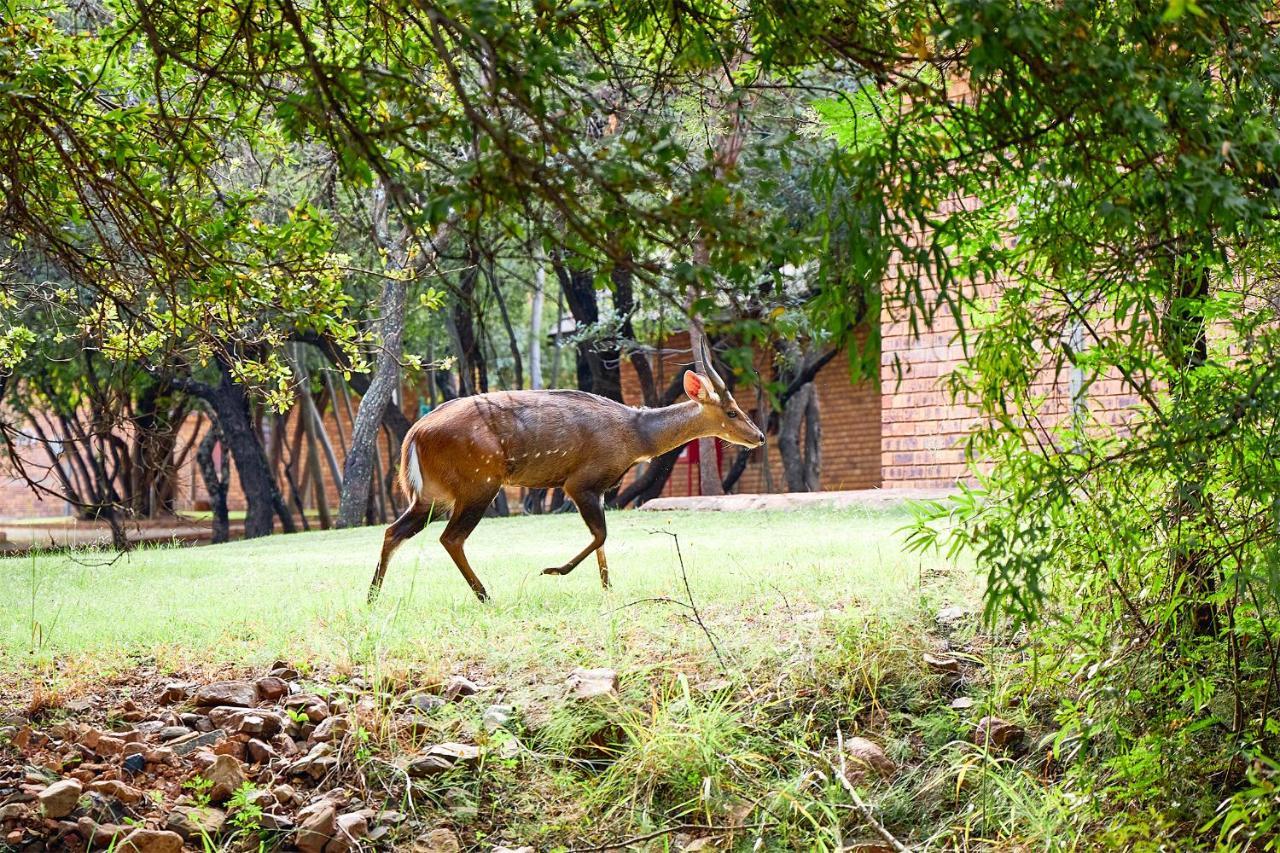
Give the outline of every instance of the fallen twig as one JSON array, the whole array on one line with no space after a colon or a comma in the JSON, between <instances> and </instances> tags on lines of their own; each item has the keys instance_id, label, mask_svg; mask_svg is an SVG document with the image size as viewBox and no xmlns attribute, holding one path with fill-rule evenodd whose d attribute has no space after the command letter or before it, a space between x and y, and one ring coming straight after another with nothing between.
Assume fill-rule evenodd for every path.
<instances>
[{"instance_id":1,"label":"fallen twig","mask_svg":"<svg viewBox=\"0 0 1280 853\"><path fill-rule=\"evenodd\" d=\"M837 727L837 746L839 757L838 777L841 784L849 795L864 819L882 838L889 845L895 850L901 853L909 853L910 849L893 836L875 817L871 808L862 800L855 787L847 778L844 744L841 730Z\"/></svg>"}]
</instances>

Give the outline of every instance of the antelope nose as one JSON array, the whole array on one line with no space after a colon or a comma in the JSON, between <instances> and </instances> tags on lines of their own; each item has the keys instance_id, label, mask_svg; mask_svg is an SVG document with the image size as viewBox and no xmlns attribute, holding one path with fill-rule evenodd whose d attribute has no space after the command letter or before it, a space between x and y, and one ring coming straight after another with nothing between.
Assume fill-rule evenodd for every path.
<instances>
[{"instance_id":1,"label":"antelope nose","mask_svg":"<svg viewBox=\"0 0 1280 853\"><path fill-rule=\"evenodd\" d=\"M765 442L765 437L762 431L757 430L757 447L762 446Z\"/></svg>"}]
</instances>

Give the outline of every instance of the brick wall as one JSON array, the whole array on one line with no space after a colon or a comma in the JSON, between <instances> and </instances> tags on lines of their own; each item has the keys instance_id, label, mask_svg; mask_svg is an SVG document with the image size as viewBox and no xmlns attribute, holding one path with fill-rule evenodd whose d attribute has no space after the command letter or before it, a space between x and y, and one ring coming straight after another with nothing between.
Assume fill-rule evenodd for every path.
<instances>
[{"instance_id":1,"label":"brick wall","mask_svg":"<svg viewBox=\"0 0 1280 853\"><path fill-rule=\"evenodd\" d=\"M842 352L825 366L816 377L822 433L821 487L825 490L873 488L880 485L881 417L881 395L874 382L851 383L847 360ZM735 489L739 493L781 492L787 490L776 446L776 436L770 436L768 447L752 454L751 461ZM687 332L678 332L664 341L661 361L653 360L656 387L663 389L686 369L690 358ZM699 493L698 474L690 452L686 449L662 493L667 496L681 496ZM638 378L629 362L624 361L622 367L623 397L631 405L642 405ZM735 398L747 413L758 420L759 397L754 386L746 383L735 388ZM727 473L739 448L717 441L721 446L721 470ZM758 357L756 368L764 374L768 369L764 357ZM769 470L767 477L761 459L767 457ZM634 470L627 478L628 483L639 471Z\"/></svg>"},{"instance_id":2,"label":"brick wall","mask_svg":"<svg viewBox=\"0 0 1280 853\"><path fill-rule=\"evenodd\" d=\"M936 313L932 327L915 336L911 334L901 299L893 296L908 271L899 270L883 283L887 297L881 320L882 342L881 385L883 390L881 462L884 488L907 487L946 488L971 478L971 470L965 461L965 440L979 422L974 409L953 400L944 385L946 376L962 364L965 352L957 337L957 322L946 309ZM1035 372L1031 390L1040 400L1032 428L1036 438L1045 439L1053 428L1071 414L1071 371L1055 367L1055 353L1045 353L1042 363L1027 367ZM1133 419L1139 398L1119 376L1105 376L1090 384L1085 404L1092 419L1107 428L1122 428ZM980 293L987 298L998 298L998 289L989 286ZM925 289L924 300L936 298L936 291Z\"/></svg>"}]
</instances>

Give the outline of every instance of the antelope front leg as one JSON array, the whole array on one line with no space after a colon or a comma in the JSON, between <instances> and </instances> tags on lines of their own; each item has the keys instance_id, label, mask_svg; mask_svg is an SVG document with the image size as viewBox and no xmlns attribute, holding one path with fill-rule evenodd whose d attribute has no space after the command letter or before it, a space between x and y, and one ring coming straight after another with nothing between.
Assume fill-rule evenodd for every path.
<instances>
[{"instance_id":1,"label":"antelope front leg","mask_svg":"<svg viewBox=\"0 0 1280 853\"><path fill-rule=\"evenodd\" d=\"M572 571L581 562L594 551L600 554L602 577L607 580L607 565L600 550L606 539L606 527L602 495L593 491L571 492L566 488L566 493L575 501L582 517L593 537L592 542L569 562L561 566L545 569L541 574L565 575Z\"/></svg>"},{"instance_id":2,"label":"antelope front leg","mask_svg":"<svg viewBox=\"0 0 1280 853\"><path fill-rule=\"evenodd\" d=\"M605 553L602 546L596 552L598 563L601 582L603 589L609 589L611 585L609 580L608 567Z\"/></svg>"}]
</instances>

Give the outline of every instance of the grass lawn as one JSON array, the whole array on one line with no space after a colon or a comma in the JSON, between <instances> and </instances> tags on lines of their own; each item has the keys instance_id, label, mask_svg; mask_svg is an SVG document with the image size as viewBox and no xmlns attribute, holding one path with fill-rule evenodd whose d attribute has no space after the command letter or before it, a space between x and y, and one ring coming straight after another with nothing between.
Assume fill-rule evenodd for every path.
<instances>
[{"instance_id":1,"label":"grass lawn","mask_svg":"<svg viewBox=\"0 0 1280 853\"><path fill-rule=\"evenodd\" d=\"M438 542L439 523L404 545L393 560L381 599L371 609L364 600L381 541L381 528L303 534L199 548L147 548L112 561L110 554L78 553L0 559L0 671L19 684L31 668L56 662L62 675L98 674L145 660L167 669L230 664L262 666L277 658L311 660L339 667L379 664L425 670L473 667L498 675L592 664L625 666L681 659L701 668L716 663L707 638L678 605L641 599L686 597L673 535L677 534L693 599L726 656L747 669L812 637L818 612L900 614L926 603L973 604L976 586L968 572L950 572L939 560L904 554L896 531L907 519L900 513L810 511L782 513L613 513L608 550L614 587L602 592L593 557L567 577L541 576L541 568L560 563L588 539L577 515L485 519L468 542L468 556L493 597L486 606L477 602ZM946 572L946 585L928 582Z\"/></svg>"},{"instance_id":2,"label":"grass lawn","mask_svg":"<svg viewBox=\"0 0 1280 853\"><path fill-rule=\"evenodd\" d=\"M496 842L558 850L657 832L645 850L672 850L708 833L741 849L854 849L852 842L877 838L836 777L837 737L871 737L897 767L891 774L856 777L880 821L911 842L967 849L971 838L1042 838L1052 833L1058 818L1042 815L1034 754L1025 765L995 759L971 742L979 715L998 712L1033 729L1031 708L1006 679L1008 654L976 630L980 585L972 566L903 552L902 511L810 510L780 513L612 513L607 547L614 589L602 592L593 559L565 578L540 575L584 545L588 534L576 515L485 519L468 543L468 554L493 599L480 605L438 544L438 523L400 549L376 605L364 601L383 531L376 528L283 536L211 547L146 549L118 558L99 552L0 559L0 712L22 715L35 693L54 720L69 697L95 695L98 722L130 695L149 703L158 679L261 673L278 658L301 670L307 691L357 689L371 696L375 709L342 747L363 793L414 817L398 830L406 842L434 824L457 832L465 849L491 850ZM516 707L520 757L485 762L481 768L408 784L398 766L423 743L460 740L500 752L501 744L480 723L489 702ZM460 673L481 685L480 701L446 705L412 741L402 735L407 696ZM605 702L574 703L564 697L567 674L580 666L614 668L621 690ZM938 671L925 655L949 647L966 669L964 677ZM947 604L962 607L961 627L941 628L933 617ZM960 693L975 700L962 711L951 705ZM1002 787L973 784L994 774Z\"/></svg>"}]
</instances>

